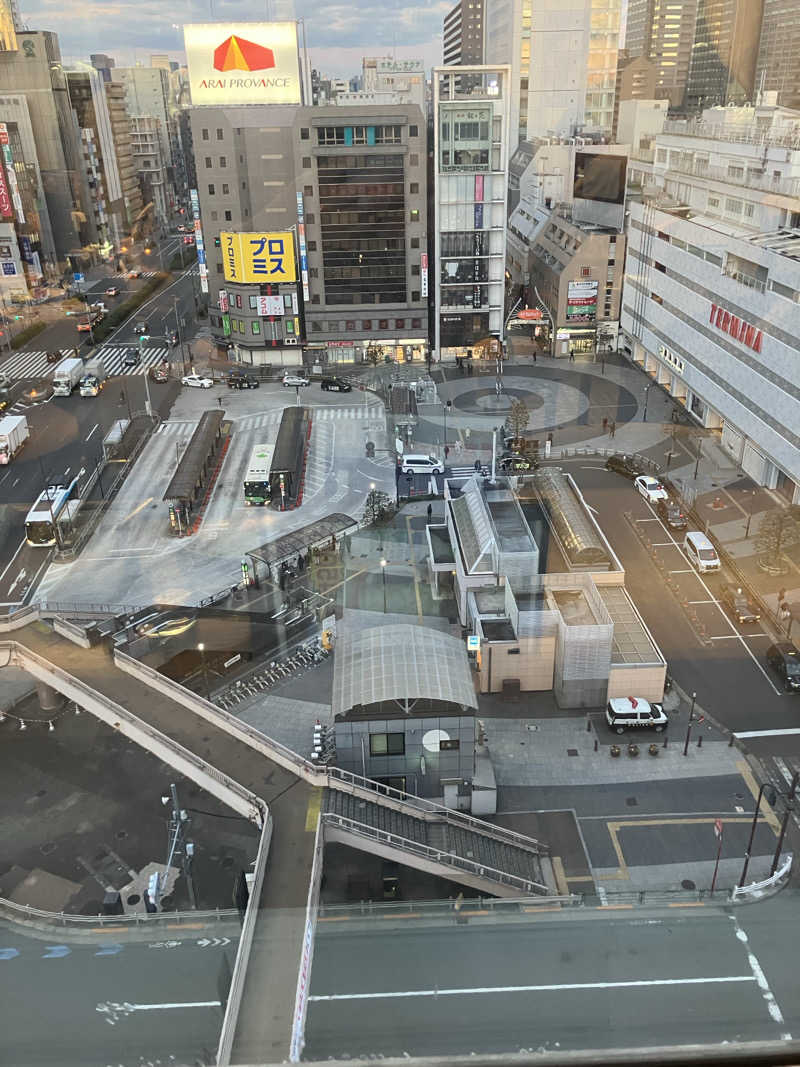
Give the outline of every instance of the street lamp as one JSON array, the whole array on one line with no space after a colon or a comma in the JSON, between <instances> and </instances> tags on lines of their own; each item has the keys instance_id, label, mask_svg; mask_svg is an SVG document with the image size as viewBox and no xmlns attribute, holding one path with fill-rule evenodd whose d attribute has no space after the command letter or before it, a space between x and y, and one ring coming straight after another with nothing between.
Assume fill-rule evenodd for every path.
<instances>
[{"instance_id":1,"label":"street lamp","mask_svg":"<svg viewBox=\"0 0 800 1067\"><path fill-rule=\"evenodd\" d=\"M647 411L649 396L649 392L652 383L648 383L645 389L645 401L643 415L643 422L646 422L647 416Z\"/></svg>"},{"instance_id":2,"label":"street lamp","mask_svg":"<svg viewBox=\"0 0 800 1067\"><path fill-rule=\"evenodd\" d=\"M201 655L203 677L206 694L206 698L210 703L210 692L207 672L204 643L198 643L197 648Z\"/></svg>"},{"instance_id":3,"label":"street lamp","mask_svg":"<svg viewBox=\"0 0 800 1067\"><path fill-rule=\"evenodd\" d=\"M387 614L386 585L385 578L387 562L385 559L381 559L380 564L382 577L383 599L384 614Z\"/></svg>"},{"instance_id":4,"label":"street lamp","mask_svg":"<svg viewBox=\"0 0 800 1067\"><path fill-rule=\"evenodd\" d=\"M687 725L687 729L683 753L684 756L687 756L694 710L696 698L696 692L693 692L691 706Z\"/></svg>"},{"instance_id":5,"label":"street lamp","mask_svg":"<svg viewBox=\"0 0 800 1067\"><path fill-rule=\"evenodd\" d=\"M777 795L776 791L773 786L767 783L762 783L760 786L750 834L744 860L744 864L738 886L740 888L744 885L749 864L757 823L762 796L766 796L767 803L771 805L775 803Z\"/></svg>"},{"instance_id":6,"label":"street lamp","mask_svg":"<svg viewBox=\"0 0 800 1067\"><path fill-rule=\"evenodd\" d=\"M447 449L447 416L448 412L452 407L452 400L447 400L443 407L443 448Z\"/></svg>"}]
</instances>

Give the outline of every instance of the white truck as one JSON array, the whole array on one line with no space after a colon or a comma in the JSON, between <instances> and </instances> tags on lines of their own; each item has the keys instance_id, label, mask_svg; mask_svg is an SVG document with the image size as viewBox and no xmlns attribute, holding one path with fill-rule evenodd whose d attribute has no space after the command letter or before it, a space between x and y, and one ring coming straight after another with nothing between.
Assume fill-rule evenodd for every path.
<instances>
[{"instance_id":1,"label":"white truck","mask_svg":"<svg viewBox=\"0 0 800 1067\"><path fill-rule=\"evenodd\" d=\"M5 465L9 464L16 454L22 447L29 436L29 429L26 417L22 415L12 415L0 419L0 464Z\"/></svg>"},{"instance_id":2,"label":"white truck","mask_svg":"<svg viewBox=\"0 0 800 1067\"><path fill-rule=\"evenodd\" d=\"M66 358L56 368L53 378L53 393L57 396L69 396L84 374L84 364L81 358Z\"/></svg>"},{"instance_id":3,"label":"white truck","mask_svg":"<svg viewBox=\"0 0 800 1067\"><path fill-rule=\"evenodd\" d=\"M83 376L81 377L79 385L79 392L82 397L91 396L97 396L105 384L106 378L106 373L102 360L98 359L91 359L85 364Z\"/></svg>"}]
</instances>

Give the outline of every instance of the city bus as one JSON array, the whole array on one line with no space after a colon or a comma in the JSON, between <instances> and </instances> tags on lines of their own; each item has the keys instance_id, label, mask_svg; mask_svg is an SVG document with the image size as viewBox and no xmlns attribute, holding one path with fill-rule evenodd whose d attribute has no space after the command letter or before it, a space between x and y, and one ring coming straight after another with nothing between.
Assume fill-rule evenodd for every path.
<instances>
[{"instance_id":1,"label":"city bus","mask_svg":"<svg viewBox=\"0 0 800 1067\"><path fill-rule=\"evenodd\" d=\"M34 547L46 547L59 544L61 540L59 529L74 521L82 501L72 495L77 485L77 478L67 486L61 485L48 486L40 495L26 516L25 525L26 543Z\"/></svg>"},{"instance_id":2,"label":"city bus","mask_svg":"<svg viewBox=\"0 0 800 1067\"><path fill-rule=\"evenodd\" d=\"M270 473L274 450L274 444L261 444L254 447L250 459L244 481L244 494L246 503L251 506L262 506L270 501Z\"/></svg>"}]
</instances>

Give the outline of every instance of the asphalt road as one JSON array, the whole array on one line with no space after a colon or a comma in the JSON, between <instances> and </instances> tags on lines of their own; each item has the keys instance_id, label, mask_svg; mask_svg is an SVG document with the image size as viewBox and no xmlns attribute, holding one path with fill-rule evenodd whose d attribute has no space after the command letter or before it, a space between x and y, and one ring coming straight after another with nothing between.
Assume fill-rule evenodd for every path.
<instances>
[{"instance_id":1,"label":"asphalt road","mask_svg":"<svg viewBox=\"0 0 800 1067\"><path fill-rule=\"evenodd\" d=\"M313 966L304 1058L436 1055L546 1050L550 1051L781 1039L800 1029L800 982L795 964L800 937L795 920L797 898L785 894L767 902L730 913L722 908L567 912L511 921L483 917L457 925L453 916L441 922L381 917L319 925Z\"/></svg>"},{"instance_id":2,"label":"asphalt road","mask_svg":"<svg viewBox=\"0 0 800 1067\"><path fill-rule=\"evenodd\" d=\"M152 940L117 943L112 932L74 940L71 932L55 931L52 938L28 936L17 927L0 926L0 973L4 992L0 1005L0 1062L18 1067L53 1065L60 1067L105 1067L108 1063L191 1062L216 1049L239 932L238 923L198 924L198 929L155 927Z\"/></svg>"}]
</instances>

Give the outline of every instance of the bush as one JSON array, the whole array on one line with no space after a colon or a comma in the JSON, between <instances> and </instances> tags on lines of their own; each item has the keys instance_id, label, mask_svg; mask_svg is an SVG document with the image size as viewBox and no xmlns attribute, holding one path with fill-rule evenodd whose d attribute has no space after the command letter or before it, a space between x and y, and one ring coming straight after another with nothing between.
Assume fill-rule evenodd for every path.
<instances>
[{"instance_id":1,"label":"bush","mask_svg":"<svg viewBox=\"0 0 800 1067\"><path fill-rule=\"evenodd\" d=\"M11 339L11 348L16 349L20 347L47 328L48 323L40 320L32 323L23 329Z\"/></svg>"},{"instance_id":2,"label":"bush","mask_svg":"<svg viewBox=\"0 0 800 1067\"><path fill-rule=\"evenodd\" d=\"M93 335L96 343L102 343L116 327L120 325L130 314L136 310L157 290L162 286L167 279L167 274L160 274L146 281L145 285L132 296L116 307L113 311L106 315L98 326L94 328Z\"/></svg>"}]
</instances>

